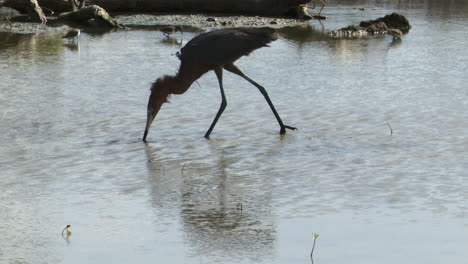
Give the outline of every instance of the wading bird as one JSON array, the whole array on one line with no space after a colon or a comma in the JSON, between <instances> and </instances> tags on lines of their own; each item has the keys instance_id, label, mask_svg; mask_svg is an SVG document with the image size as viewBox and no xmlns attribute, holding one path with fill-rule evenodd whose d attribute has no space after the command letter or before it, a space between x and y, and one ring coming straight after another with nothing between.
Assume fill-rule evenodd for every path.
<instances>
[{"instance_id":1,"label":"wading bird","mask_svg":"<svg viewBox=\"0 0 468 264\"><path fill-rule=\"evenodd\" d=\"M182 33L180 34L183 35L183 31L181 26L167 26L159 29L163 34L165 36L166 36L168 39L170 35L174 33L178 30Z\"/></svg>"},{"instance_id":2,"label":"wading bird","mask_svg":"<svg viewBox=\"0 0 468 264\"><path fill-rule=\"evenodd\" d=\"M64 38L68 39L68 41L72 40L74 42L76 38L80 35L80 30L78 29L72 29L66 33L62 38Z\"/></svg>"},{"instance_id":3,"label":"wading bird","mask_svg":"<svg viewBox=\"0 0 468 264\"><path fill-rule=\"evenodd\" d=\"M235 66L234 62L241 57L248 55L253 51L259 48L268 46L267 44L279 38L276 32L273 28L263 27L265 28L229 28L217 30L201 34L192 39L181 49L181 53L178 56L181 62L178 72L175 76L164 76L156 80L152 86L147 108L147 121L143 137L143 141L145 141L151 125L163 103L167 102L167 99L170 94L183 94L190 88L191 84L208 71L213 70L217 77L221 93L222 101L219 109L211 125L205 135L205 138L208 138L225 108L227 104L222 81L222 73L224 69L240 76L258 88L268 103L280 126L280 134L285 134L287 129L296 130L296 128L284 125L268 95L266 89L248 77Z\"/></svg>"}]
</instances>

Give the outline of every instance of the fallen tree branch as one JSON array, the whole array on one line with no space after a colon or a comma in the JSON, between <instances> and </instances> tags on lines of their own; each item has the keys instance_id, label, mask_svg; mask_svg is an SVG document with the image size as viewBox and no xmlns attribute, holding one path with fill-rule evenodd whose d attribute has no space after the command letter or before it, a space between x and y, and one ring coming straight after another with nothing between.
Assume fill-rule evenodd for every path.
<instances>
[{"instance_id":1,"label":"fallen tree branch","mask_svg":"<svg viewBox=\"0 0 468 264\"><path fill-rule=\"evenodd\" d=\"M0 0L0 6L4 5L4 6L8 7L25 12L27 12L27 13L29 17L32 21L37 22L44 24L48 21L43 11L36 0L26 0L8 1Z\"/></svg>"}]
</instances>

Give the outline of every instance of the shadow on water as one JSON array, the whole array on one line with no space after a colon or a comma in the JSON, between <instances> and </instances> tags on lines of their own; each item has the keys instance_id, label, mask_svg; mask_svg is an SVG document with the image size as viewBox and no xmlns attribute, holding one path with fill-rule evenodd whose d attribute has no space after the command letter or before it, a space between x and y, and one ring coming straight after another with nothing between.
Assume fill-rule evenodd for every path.
<instances>
[{"instance_id":1,"label":"shadow on water","mask_svg":"<svg viewBox=\"0 0 468 264\"><path fill-rule=\"evenodd\" d=\"M49 63L52 62L54 57L64 57L63 53L64 47L71 48L77 48L75 47L68 47L61 37L64 34L60 32L51 33L29 34L19 34L0 32L0 39L4 40L0 42L0 52L1 50L0 56L2 60L7 61L13 64L17 64L37 62L43 62L45 57Z\"/></svg>"},{"instance_id":2,"label":"shadow on water","mask_svg":"<svg viewBox=\"0 0 468 264\"><path fill-rule=\"evenodd\" d=\"M104 36L118 31L118 29L108 28L86 27L88 28L83 28L81 31L86 34L94 38L99 39L104 37ZM73 28L80 28L80 25L69 25Z\"/></svg>"},{"instance_id":3,"label":"shadow on water","mask_svg":"<svg viewBox=\"0 0 468 264\"><path fill-rule=\"evenodd\" d=\"M79 43L66 43L63 45L71 51L76 52L80 51L79 50Z\"/></svg>"},{"instance_id":4,"label":"shadow on water","mask_svg":"<svg viewBox=\"0 0 468 264\"><path fill-rule=\"evenodd\" d=\"M271 209L265 210L271 203L270 197L262 192L252 193L238 185L235 180L236 176L228 171L234 161L228 158L229 151L211 142L207 141L214 164L201 163L179 160L165 160L155 154L158 150L150 145L145 146L148 170L152 172L150 178L148 179L152 204L156 214L166 211L179 210L182 229L186 241L194 251L194 256L219 256L238 259L261 260L273 253L276 239L276 232ZM239 212L235 206L241 202L257 201L262 201L261 208L255 208L254 202L244 208L243 214ZM181 167L185 168L183 173Z\"/></svg>"},{"instance_id":5,"label":"shadow on water","mask_svg":"<svg viewBox=\"0 0 468 264\"><path fill-rule=\"evenodd\" d=\"M300 45L308 42L321 41L326 41L331 39L326 33L323 27L319 29L312 25L307 23L308 24L304 24L292 26L285 27L278 29L279 35L288 40L299 44Z\"/></svg>"},{"instance_id":6,"label":"shadow on water","mask_svg":"<svg viewBox=\"0 0 468 264\"><path fill-rule=\"evenodd\" d=\"M394 39L390 42L389 46L391 47L389 48L395 48L401 45L403 41L401 40L403 39L397 38L399 39Z\"/></svg>"}]
</instances>

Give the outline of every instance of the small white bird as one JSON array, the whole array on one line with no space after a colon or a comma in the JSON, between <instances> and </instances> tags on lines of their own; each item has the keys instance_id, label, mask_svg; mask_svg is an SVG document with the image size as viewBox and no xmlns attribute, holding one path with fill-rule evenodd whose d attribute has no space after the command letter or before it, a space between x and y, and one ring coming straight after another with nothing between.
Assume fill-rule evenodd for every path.
<instances>
[{"instance_id":1,"label":"small white bird","mask_svg":"<svg viewBox=\"0 0 468 264\"><path fill-rule=\"evenodd\" d=\"M62 38L64 38L68 39L69 42L70 40L74 42L76 38L80 35L80 30L78 29L72 29L66 33Z\"/></svg>"}]
</instances>

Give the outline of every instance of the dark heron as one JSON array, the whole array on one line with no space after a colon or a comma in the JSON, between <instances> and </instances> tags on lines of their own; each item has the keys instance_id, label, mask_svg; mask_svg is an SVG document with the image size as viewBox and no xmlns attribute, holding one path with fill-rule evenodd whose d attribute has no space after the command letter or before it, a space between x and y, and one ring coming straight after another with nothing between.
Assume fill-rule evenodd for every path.
<instances>
[{"instance_id":1,"label":"dark heron","mask_svg":"<svg viewBox=\"0 0 468 264\"><path fill-rule=\"evenodd\" d=\"M66 33L62 38L64 38L68 39L68 41L72 40L74 42L76 38L80 35L80 30L78 29L72 29Z\"/></svg>"},{"instance_id":2,"label":"dark heron","mask_svg":"<svg viewBox=\"0 0 468 264\"><path fill-rule=\"evenodd\" d=\"M167 102L167 99L170 94L183 94L190 88L191 84L208 71L213 70L217 77L221 93L222 101L219 109L211 125L205 135L205 138L208 138L225 108L227 104L222 81L222 73L224 69L240 76L258 88L268 103L280 126L280 134L285 134L287 129L296 130L295 127L284 125L268 95L266 89L248 77L239 69L233 64L236 60L243 56L249 55L252 51L262 47L267 47L270 42L279 39L276 31L271 28L266 27L262 28L229 28L217 30L201 34L189 41L181 50L179 56L181 63L178 71L175 76L164 76L156 80L152 86L147 108L147 121L142 141L146 141L147 134L153 121L160 109L163 103Z\"/></svg>"}]
</instances>

